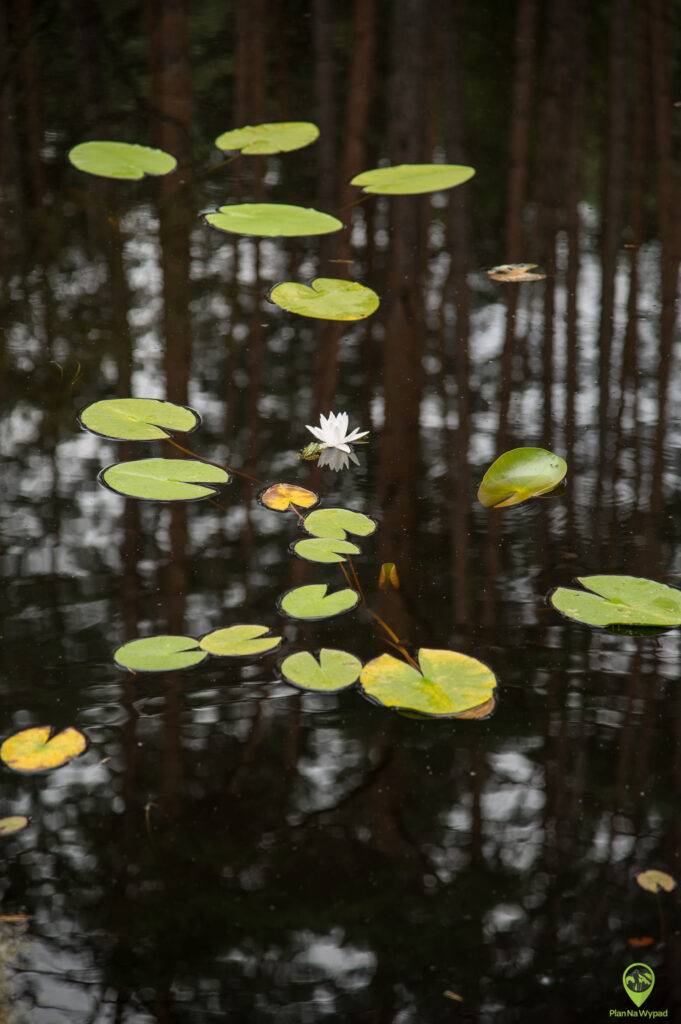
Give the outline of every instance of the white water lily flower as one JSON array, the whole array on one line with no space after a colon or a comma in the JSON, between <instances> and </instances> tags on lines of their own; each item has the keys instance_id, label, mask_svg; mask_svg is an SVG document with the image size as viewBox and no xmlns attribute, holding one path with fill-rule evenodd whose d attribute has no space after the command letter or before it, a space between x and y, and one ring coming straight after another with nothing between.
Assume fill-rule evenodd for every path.
<instances>
[{"instance_id":1,"label":"white water lily flower","mask_svg":"<svg viewBox=\"0 0 681 1024\"><path fill-rule=\"evenodd\" d=\"M328 468L336 472L343 470L348 468L351 460L355 465L359 465L359 460L353 452L345 452L335 448L325 448L319 457L318 466L324 468Z\"/></svg>"},{"instance_id":2,"label":"white water lily flower","mask_svg":"<svg viewBox=\"0 0 681 1024\"><path fill-rule=\"evenodd\" d=\"M320 427L306 426L324 449L332 448L349 454L351 450L350 445L368 435L369 431L362 431L355 429L348 433L349 421L348 414L344 412L337 414L330 412L328 418L320 414Z\"/></svg>"}]
</instances>

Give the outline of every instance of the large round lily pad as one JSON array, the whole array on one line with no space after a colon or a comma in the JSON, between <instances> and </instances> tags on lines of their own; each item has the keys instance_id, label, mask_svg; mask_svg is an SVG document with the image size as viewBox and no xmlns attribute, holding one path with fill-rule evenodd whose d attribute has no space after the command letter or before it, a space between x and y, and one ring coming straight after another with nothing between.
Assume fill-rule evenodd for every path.
<instances>
[{"instance_id":1,"label":"large round lily pad","mask_svg":"<svg viewBox=\"0 0 681 1024\"><path fill-rule=\"evenodd\" d=\"M347 587L329 594L327 584L314 584L292 588L283 595L279 602L280 607L283 612L293 618L305 620L320 620L339 615L355 608L359 601L359 596L357 592Z\"/></svg>"},{"instance_id":2,"label":"large round lily pad","mask_svg":"<svg viewBox=\"0 0 681 1024\"><path fill-rule=\"evenodd\" d=\"M496 689L496 677L490 668L475 658L453 651L421 648L418 653L419 671L408 663L387 653L365 664L360 676L360 688L368 699L393 709L413 712L431 717L452 717L463 716L491 701Z\"/></svg>"},{"instance_id":3,"label":"large round lily pad","mask_svg":"<svg viewBox=\"0 0 681 1024\"><path fill-rule=\"evenodd\" d=\"M304 520L304 529L311 535L318 538L335 538L339 540L346 540L348 534L364 537L372 535L377 529L376 521L362 513L342 508L322 508L310 513Z\"/></svg>"},{"instance_id":4,"label":"large round lily pad","mask_svg":"<svg viewBox=\"0 0 681 1024\"><path fill-rule=\"evenodd\" d=\"M241 658L257 656L275 649L282 642L282 637L268 635L268 627L254 624L239 624L213 631L203 637L200 641L200 647L205 651L216 656Z\"/></svg>"},{"instance_id":5,"label":"large round lily pad","mask_svg":"<svg viewBox=\"0 0 681 1024\"><path fill-rule=\"evenodd\" d=\"M669 628L681 626L681 591L673 587L644 578L620 575L597 575L577 578L579 582L586 590L558 587L549 594L550 604L563 615L575 621L595 627L627 626Z\"/></svg>"},{"instance_id":6,"label":"large round lily pad","mask_svg":"<svg viewBox=\"0 0 681 1024\"><path fill-rule=\"evenodd\" d=\"M89 431L98 435L114 439L144 441L148 440L167 439L170 431L187 432L194 430L200 422L198 414L190 408L162 400L139 398L119 398L95 402L85 408L79 418L81 425Z\"/></svg>"},{"instance_id":7,"label":"large round lily pad","mask_svg":"<svg viewBox=\"0 0 681 1024\"><path fill-rule=\"evenodd\" d=\"M99 478L104 485L122 495L150 500L175 501L185 501L212 496L217 492L211 484L226 484L231 479L225 469L198 460L151 458L114 464L101 472Z\"/></svg>"},{"instance_id":8,"label":"large round lily pad","mask_svg":"<svg viewBox=\"0 0 681 1024\"><path fill-rule=\"evenodd\" d=\"M404 164L388 167L378 168L360 173L351 180L351 185L362 186L364 193L388 195L405 195L429 193L451 188L466 182L476 174L475 169L469 166L445 164Z\"/></svg>"},{"instance_id":9,"label":"large round lily pad","mask_svg":"<svg viewBox=\"0 0 681 1024\"><path fill-rule=\"evenodd\" d=\"M147 175L164 175L175 170L177 162L174 157L164 151L136 144L108 141L90 141L77 145L69 151L68 158L77 169L93 175L114 179L131 180L138 180Z\"/></svg>"},{"instance_id":10,"label":"large round lily pad","mask_svg":"<svg viewBox=\"0 0 681 1024\"><path fill-rule=\"evenodd\" d=\"M506 452L497 458L484 475L478 491L478 500L486 507L500 508L514 506L531 498L551 491L558 486L567 473L567 463L563 459L549 451L540 448L522 447Z\"/></svg>"},{"instance_id":11,"label":"large round lily pad","mask_svg":"<svg viewBox=\"0 0 681 1024\"><path fill-rule=\"evenodd\" d=\"M43 725L22 730L5 740L0 747L0 759L9 768L17 772L32 773L50 770L61 767L80 755L87 749L88 743L86 737L78 730L72 727L67 728L56 734L51 726Z\"/></svg>"},{"instance_id":12,"label":"large round lily pad","mask_svg":"<svg viewBox=\"0 0 681 1024\"><path fill-rule=\"evenodd\" d=\"M292 205L268 203L245 203L222 206L217 212L205 214L205 219L208 224L221 231L249 236L268 237L295 237L323 235L341 230L343 226L342 222L331 215L309 208Z\"/></svg>"},{"instance_id":13,"label":"large round lily pad","mask_svg":"<svg viewBox=\"0 0 681 1024\"><path fill-rule=\"evenodd\" d=\"M271 300L282 309L306 317L329 320L344 321L357 321L370 316L379 307L380 301L376 293L371 289L358 283L342 279L324 278L316 278L310 286L292 282L287 282L276 285L270 293Z\"/></svg>"},{"instance_id":14,"label":"large round lily pad","mask_svg":"<svg viewBox=\"0 0 681 1024\"><path fill-rule=\"evenodd\" d=\"M225 132L216 138L215 145L224 152L239 151L245 155L268 155L297 150L314 142L319 137L319 130L316 125L310 122L274 122L245 127Z\"/></svg>"},{"instance_id":15,"label":"large round lily pad","mask_svg":"<svg viewBox=\"0 0 681 1024\"><path fill-rule=\"evenodd\" d=\"M280 666L281 673L290 684L301 689L323 692L334 692L348 687L357 681L362 667L362 662L352 654L342 650L322 648L316 658L312 652L302 651L290 655L283 660Z\"/></svg>"},{"instance_id":16,"label":"large round lily pad","mask_svg":"<svg viewBox=\"0 0 681 1024\"><path fill-rule=\"evenodd\" d=\"M135 672L159 672L180 670L201 663L207 656L207 652L200 650L198 641L191 637L179 635L159 635L133 640L123 645L114 652L114 659L118 665Z\"/></svg>"}]
</instances>

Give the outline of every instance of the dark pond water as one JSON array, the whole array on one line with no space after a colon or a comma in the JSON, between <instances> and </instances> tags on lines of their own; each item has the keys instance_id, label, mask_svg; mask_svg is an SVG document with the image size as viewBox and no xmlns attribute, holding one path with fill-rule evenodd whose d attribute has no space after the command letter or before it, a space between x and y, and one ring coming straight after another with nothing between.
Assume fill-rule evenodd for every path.
<instances>
[{"instance_id":1,"label":"dark pond water","mask_svg":"<svg viewBox=\"0 0 681 1024\"><path fill-rule=\"evenodd\" d=\"M678 216L681 10L677 2L427 3L423 0L236 2L15 0L2 7L1 394L1 735L38 723L79 727L91 740L87 754L58 771L31 777L3 771L1 812L30 814L30 828L2 842L0 911L30 920L0 925L2 1021L80 1024L171 1022L595 1022L629 1006L620 978L629 962L644 959L658 975L648 1008L680 1012L681 926L676 893L658 900L635 885L636 872L655 867L680 877L681 722L679 632L653 637L613 636L562 620L544 601L551 588L584 573L628 573L681 582L681 431L676 297L681 239ZM297 582L343 583L337 569L307 565L289 554L296 521L259 507L256 486L238 478L221 501L172 507L123 499L97 485L99 469L121 458L178 454L166 445L118 445L80 431L76 414L93 400L133 394L190 403L204 419L191 448L270 483L282 479L314 487L327 503L366 511L380 522L356 563L372 606L409 645L461 650L487 662L499 676L499 707L487 721L422 721L391 714L351 692L321 696L297 692L278 680L274 656L245 664L212 660L187 672L135 677L114 667L112 651L125 640L165 632L197 635L234 622L270 623L295 647L344 646L367 660L387 650L381 632L362 611L310 627L280 617L276 598ZM265 199L341 211L348 230L326 238L257 241L213 232L198 215L225 202ZM475 502L479 478L497 453L518 445L541 445L564 456L570 468L564 493L500 512ZM318 275L362 280L381 295L380 311L358 324L327 324L285 314L267 300L273 284ZM179 173L140 184L103 181L75 171L65 157L72 145L95 137L157 144L179 157ZM351 175L379 164L435 160L472 164L477 177L449 193L354 203ZM323 133L315 146L280 157L240 159L223 168L212 140L229 127L283 119L314 119ZM338 474L298 460L308 424L332 408L372 434L357 467ZM547 280L515 287L492 283L484 270L500 262L538 262ZM401 590L381 594L375 582L382 561L397 563Z\"/></svg>"}]
</instances>

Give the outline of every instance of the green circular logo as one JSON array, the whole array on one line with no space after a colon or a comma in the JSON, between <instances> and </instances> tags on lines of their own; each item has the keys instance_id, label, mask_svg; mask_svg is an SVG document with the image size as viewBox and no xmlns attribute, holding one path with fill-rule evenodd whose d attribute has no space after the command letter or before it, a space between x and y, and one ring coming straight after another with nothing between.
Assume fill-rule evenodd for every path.
<instances>
[{"instance_id":1,"label":"green circular logo","mask_svg":"<svg viewBox=\"0 0 681 1024\"><path fill-rule=\"evenodd\" d=\"M655 975L652 969L646 963L632 963L624 971L622 977L623 985L627 994L637 1007L641 1006L652 992L655 982Z\"/></svg>"}]
</instances>

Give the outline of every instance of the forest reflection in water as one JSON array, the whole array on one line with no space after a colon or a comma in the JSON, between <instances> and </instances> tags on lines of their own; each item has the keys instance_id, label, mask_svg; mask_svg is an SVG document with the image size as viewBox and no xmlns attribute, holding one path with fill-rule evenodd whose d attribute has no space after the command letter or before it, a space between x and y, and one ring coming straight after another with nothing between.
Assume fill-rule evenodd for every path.
<instances>
[{"instance_id":1,"label":"forest reflection in water","mask_svg":"<svg viewBox=\"0 0 681 1024\"><path fill-rule=\"evenodd\" d=\"M622 1005L621 970L642 955L657 971L656 1007L681 1005L678 901L657 902L634 886L635 871L657 866L679 876L680 711L678 633L655 638L609 636L561 621L542 601L549 588L588 572L632 572L675 583L681 573L676 302L681 236L674 209L679 173L677 6L672 0L485 4L371 0L187 5L186 0L77 4L15 0L0 13L3 55L0 283L5 324L0 350L2 473L2 736L31 723L79 726L92 741L86 758L43 778L4 777L5 811L30 814L31 828L3 845L2 911L30 915L16 956L17 925L3 925L0 960L13 964L9 1015L34 1022L377 1021L567 1021ZM401 589L375 595L374 606L412 646L450 647L483 658L500 676L500 707L488 722L422 722L387 714L352 695L301 695L278 681L272 660L136 679L115 669L110 655L119 643L156 632L200 634L234 620L274 623L276 596L317 573L288 555L292 525L258 506L255 486L239 481L226 493L227 510L127 502L95 484L100 467L149 453L80 433L76 413L96 399L133 394L163 397L198 408L204 421L191 446L267 481L291 479L381 521L358 566L370 590L382 561L398 564ZM570 469L565 494L495 514L474 503L479 478L496 453L519 444L538 444L564 455ZM264 199L340 211L350 230L320 239L260 241L212 232L197 214L229 202ZM380 293L380 312L358 325L316 323L285 315L266 300L274 283L320 275L361 280ZM149 142L178 156L180 173L131 187L81 176L65 160L71 145L97 136ZM361 202L347 181L369 166L434 160L474 165L477 177L447 194ZM305 117L321 126L316 147L279 158L239 160L222 169L211 141L230 126ZM306 425L332 408L373 433L359 468L338 475L298 461ZM300 646L349 645L364 659L384 650L380 635L360 615L283 631ZM540 263L547 280L515 288L489 282L485 268L522 259ZM641 935L654 938L643 953L627 944Z\"/></svg>"}]
</instances>

